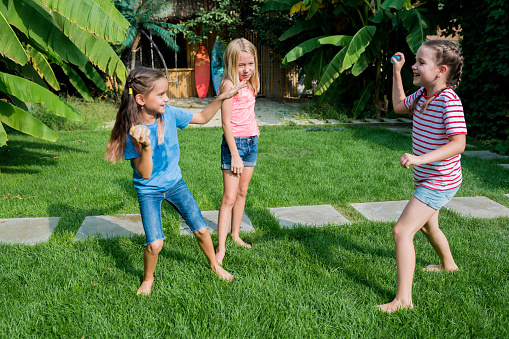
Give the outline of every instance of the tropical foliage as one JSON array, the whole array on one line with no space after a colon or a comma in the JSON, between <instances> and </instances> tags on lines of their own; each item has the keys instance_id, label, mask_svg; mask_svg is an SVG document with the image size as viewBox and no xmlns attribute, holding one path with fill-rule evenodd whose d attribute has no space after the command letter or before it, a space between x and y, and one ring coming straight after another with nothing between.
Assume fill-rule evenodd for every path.
<instances>
[{"instance_id":1,"label":"tropical foliage","mask_svg":"<svg viewBox=\"0 0 509 339\"><path fill-rule=\"evenodd\" d=\"M173 5L172 1L160 0L114 0L115 5L118 9L131 25L127 31L127 35L125 39L119 47L119 53L129 47L130 70L136 68L136 54L142 35L146 38L150 40L152 44L160 54L158 47L148 35L151 34L160 37L166 46L171 49L178 51L179 48L175 41L175 32L180 30L178 26L163 21L173 12ZM161 55L163 64L165 63Z\"/></svg>"},{"instance_id":2,"label":"tropical foliage","mask_svg":"<svg viewBox=\"0 0 509 339\"><path fill-rule=\"evenodd\" d=\"M56 73L64 73L69 81L84 98L91 100L92 98L85 81L89 81L102 90L107 90L102 72L123 82L126 78L127 72L122 62L110 45L123 42L129 24L113 5L110 0L77 0L73 1L53 0L0 0L0 99L0 145L4 145L8 139L4 125L39 138L56 141L58 137L51 129L31 115L28 103L43 103L53 114L73 120L80 120L81 116L70 106L53 93L61 88Z\"/></svg>"},{"instance_id":3,"label":"tropical foliage","mask_svg":"<svg viewBox=\"0 0 509 339\"><path fill-rule=\"evenodd\" d=\"M279 37L279 41L292 41L292 46L283 59L283 66L295 62L301 66L305 75L305 84L307 88L313 87L322 102L339 101L353 106L353 114L356 118L368 107L374 108L378 116L388 111L388 103L386 95L390 93L391 83L389 73L391 71L390 58L396 50L410 54L415 52L428 35L436 32L436 21L439 17L439 1L421 2L414 2L408 0L301 0L271 0L261 8L263 12L285 11L291 14L305 14L301 19ZM408 84L409 74L403 80Z\"/></svg>"}]
</instances>

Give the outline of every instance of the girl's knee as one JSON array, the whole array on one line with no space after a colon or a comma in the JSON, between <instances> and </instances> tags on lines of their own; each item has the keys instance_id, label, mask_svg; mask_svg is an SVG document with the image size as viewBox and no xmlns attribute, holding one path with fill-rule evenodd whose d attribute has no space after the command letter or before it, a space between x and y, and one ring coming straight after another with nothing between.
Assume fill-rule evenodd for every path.
<instances>
[{"instance_id":1,"label":"girl's knee","mask_svg":"<svg viewBox=\"0 0 509 339\"><path fill-rule=\"evenodd\" d=\"M162 249L163 245L163 240L157 240L147 245L146 249L150 254L155 255L159 254Z\"/></svg>"},{"instance_id":2,"label":"girl's knee","mask_svg":"<svg viewBox=\"0 0 509 339\"><path fill-rule=\"evenodd\" d=\"M407 228L404 224L397 222L395 226L393 227L392 234L394 241L397 241L403 239L410 238L410 239L414 236L410 234L409 233L408 226Z\"/></svg>"},{"instance_id":3,"label":"girl's knee","mask_svg":"<svg viewBox=\"0 0 509 339\"><path fill-rule=\"evenodd\" d=\"M222 204L227 206L231 206L231 207L235 204L237 196L235 195L237 194L226 194L226 192L223 196L222 200Z\"/></svg>"},{"instance_id":4,"label":"girl's knee","mask_svg":"<svg viewBox=\"0 0 509 339\"><path fill-rule=\"evenodd\" d=\"M198 230L193 232L194 235L198 238L202 239L204 237L210 236L210 234L207 228L208 227L204 227Z\"/></svg>"}]
</instances>

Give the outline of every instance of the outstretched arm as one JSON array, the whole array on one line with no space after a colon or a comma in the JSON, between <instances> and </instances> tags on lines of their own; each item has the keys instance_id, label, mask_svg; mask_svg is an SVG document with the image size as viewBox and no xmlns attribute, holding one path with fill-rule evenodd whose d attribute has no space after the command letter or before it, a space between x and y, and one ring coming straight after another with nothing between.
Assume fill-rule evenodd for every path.
<instances>
[{"instance_id":1,"label":"outstretched arm","mask_svg":"<svg viewBox=\"0 0 509 339\"><path fill-rule=\"evenodd\" d=\"M409 111L405 105L404 100L406 97L402 83L401 70L405 62L404 55L399 52L395 54L401 57L401 60L399 61L392 57L393 65L393 87L392 96L393 108L396 113L408 113Z\"/></svg>"},{"instance_id":2,"label":"outstretched arm","mask_svg":"<svg viewBox=\"0 0 509 339\"><path fill-rule=\"evenodd\" d=\"M210 121L217 112L221 106L222 102L227 99L231 98L242 88L247 86L246 81L242 81L237 85L228 90L216 97L216 99L210 104L200 113L194 113L190 123L197 124L205 124Z\"/></svg>"}]
</instances>

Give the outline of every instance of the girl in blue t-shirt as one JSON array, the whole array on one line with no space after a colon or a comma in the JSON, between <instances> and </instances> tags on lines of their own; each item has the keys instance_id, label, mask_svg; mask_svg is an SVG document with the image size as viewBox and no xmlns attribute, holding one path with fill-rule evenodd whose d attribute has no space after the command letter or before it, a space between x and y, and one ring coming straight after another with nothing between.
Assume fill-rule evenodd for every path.
<instances>
[{"instance_id":1,"label":"girl in blue t-shirt","mask_svg":"<svg viewBox=\"0 0 509 339\"><path fill-rule=\"evenodd\" d=\"M205 124L212 118L221 106L222 101L232 97L242 88L246 86L245 81L220 95L200 113L194 113L166 105L167 100L168 82L163 73L157 70L141 67L132 71L127 78L118 112L105 157L112 162L120 161L124 158L132 162L134 187L137 191L142 221L147 240L144 255L144 279L136 294L149 294L154 280L153 273L165 238L162 231L161 214L161 203L165 199L180 213L193 232L213 271L222 278L228 281L234 277L217 264L212 240L198 206L182 177L178 162L180 153L177 136L177 127L183 129L190 123Z\"/></svg>"}]
</instances>

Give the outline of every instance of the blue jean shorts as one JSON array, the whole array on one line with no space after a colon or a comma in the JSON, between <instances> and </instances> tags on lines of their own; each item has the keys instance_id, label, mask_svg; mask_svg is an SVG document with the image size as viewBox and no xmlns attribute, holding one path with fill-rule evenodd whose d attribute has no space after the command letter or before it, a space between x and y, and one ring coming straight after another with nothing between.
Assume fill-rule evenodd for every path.
<instances>
[{"instance_id":1,"label":"blue jean shorts","mask_svg":"<svg viewBox=\"0 0 509 339\"><path fill-rule=\"evenodd\" d=\"M418 186L413 195L420 201L430 207L436 210L439 210L451 200L458 191L460 187L448 190L440 191L431 189L421 185L422 186Z\"/></svg>"},{"instance_id":2,"label":"blue jean shorts","mask_svg":"<svg viewBox=\"0 0 509 339\"><path fill-rule=\"evenodd\" d=\"M172 188L167 191L156 191L148 193L138 193L138 198L141 216L144 229L146 236L146 245L158 240L165 239L162 228L161 215L161 205L163 200L168 201L184 219L192 232L199 230L207 226L205 221L198 206L187 185L182 178Z\"/></svg>"},{"instance_id":3,"label":"blue jean shorts","mask_svg":"<svg viewBox=\"0 0 509 339\"><path fill-rule=\"evenodd\" d=\"M258 149L258 136L253 136L251 137L235 137L235 141L237 149L245 167L254 167L256 164ZM223 134L221 148L221 169L231 170L231 154L227 143Z\"/></svg>"}]
</instances>

